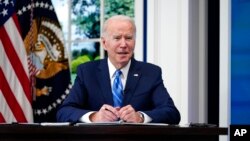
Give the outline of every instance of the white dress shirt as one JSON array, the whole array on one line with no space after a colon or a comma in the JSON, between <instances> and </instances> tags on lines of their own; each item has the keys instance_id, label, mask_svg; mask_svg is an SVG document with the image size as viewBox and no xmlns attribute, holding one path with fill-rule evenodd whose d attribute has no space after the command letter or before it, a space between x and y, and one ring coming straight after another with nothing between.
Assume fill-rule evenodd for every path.
<instances>
[{"instance_id":1,"label":"white dress shirt","mask_svg":"<svg viewBox=\"0 0 250 141\"><path fill-rule=\"evenodd\" d=\"M123 87L123 91L125 89L128 73L131 63L131 59L126 66L120 69L122 73L121 78L122 83ZM115 67L111 62L109 58L108 59L108 64L109 72L111 87L113 84L113 80L114 82L116 68ZM90 123L91 123L89 116L93 113L97 111L92 111L90 112L89 112L83 115L80 119L81 122ZM146 114L142 112L139 113L143 114L144 119L144 123L147 123L153 120Z\"/></svg>"}]
</instances>

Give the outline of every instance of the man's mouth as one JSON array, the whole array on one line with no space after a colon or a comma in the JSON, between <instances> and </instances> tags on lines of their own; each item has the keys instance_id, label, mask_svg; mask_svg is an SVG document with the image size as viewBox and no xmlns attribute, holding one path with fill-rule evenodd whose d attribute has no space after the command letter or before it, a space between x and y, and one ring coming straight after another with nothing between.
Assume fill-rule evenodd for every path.
<instances>
[{"instance_id":1,"label":"man's mouth","mask_svg":"<svg viewBox=\"0 0 250 141\"><path fill-rule=\"evenodd\" d=\"M117 54L122 55L128 54L128 52L117 52Z\"/></svg>"}]
</instances>

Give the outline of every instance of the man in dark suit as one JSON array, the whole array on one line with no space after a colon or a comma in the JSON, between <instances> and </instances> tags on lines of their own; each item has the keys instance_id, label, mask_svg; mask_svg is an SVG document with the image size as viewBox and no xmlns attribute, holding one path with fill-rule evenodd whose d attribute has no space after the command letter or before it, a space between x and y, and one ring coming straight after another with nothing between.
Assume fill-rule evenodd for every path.
<instances>
[{"instance_id":1,"label":"man in dark suit","mask_svg":"<svg viewBox=\"0 0 250 141\"><path fill-rule=\"evenodd\" d=\"M137 61L133 58L133 54L135 45L136 28L132 19L126 16L120 15L109 18L104 24L104 26L101 40L104 48L108 54L108 58L83 64L78 67L76 80L69 94L57 112L57 118L59 122L110 122L119 120L123 120L124 122L143 123L151 122L158 123L178 124L180 121L180 114L175 106L173 101L163 84L162 75L160 67L152 64Z\"/></svg>"}]
</instances>

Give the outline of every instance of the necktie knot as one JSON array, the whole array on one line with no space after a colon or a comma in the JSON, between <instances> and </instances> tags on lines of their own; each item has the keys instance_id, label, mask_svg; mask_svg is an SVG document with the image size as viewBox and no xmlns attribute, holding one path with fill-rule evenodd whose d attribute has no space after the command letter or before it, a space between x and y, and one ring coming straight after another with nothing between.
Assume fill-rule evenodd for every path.
<instances>
[{"instance_id":1,"label":"necktie knot","mask_svg":"<svg viewBox=\"0 0 250 141\"><path fill-rule=\"evenodd\" d=\"M116 70L115 73L115 77L120 77L121 73L122 74L121 70Z\"/></svg>"},{"instance_id":2,"label":"necktie knot","mask_svg":"<svg viewBox=\"0 0 250 141\"><path fill-rule=\"evenodd\" d=\"M112 88L113 98L114 103L114 107L121 107L122 105L123 97L122 92L123 94L123 87L120 76L122 74L121 70L116 70L115 75L115 76Z\"/></svg>"}]
</instances>

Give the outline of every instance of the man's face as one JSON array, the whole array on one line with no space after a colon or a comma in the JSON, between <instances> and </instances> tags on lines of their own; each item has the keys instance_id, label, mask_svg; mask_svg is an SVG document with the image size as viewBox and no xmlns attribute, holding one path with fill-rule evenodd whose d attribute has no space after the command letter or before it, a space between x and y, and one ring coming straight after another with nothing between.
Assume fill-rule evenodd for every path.
<instances>
[{"instance_id":1,"label":"man's face","mask_svg":"<svg viewBox=\"0 0 250 141\"><path fill-rule=\"evenodd\" d=\"M134 49L135 45L135 34L133 25L128 21L120 20L112 20L114 21L110 21L108 26L106 35L102 38L103 47L108 53L109 58L113 65L118 69L125 66L129 61L133 54Z\"/></svg>"}]
</instances>

